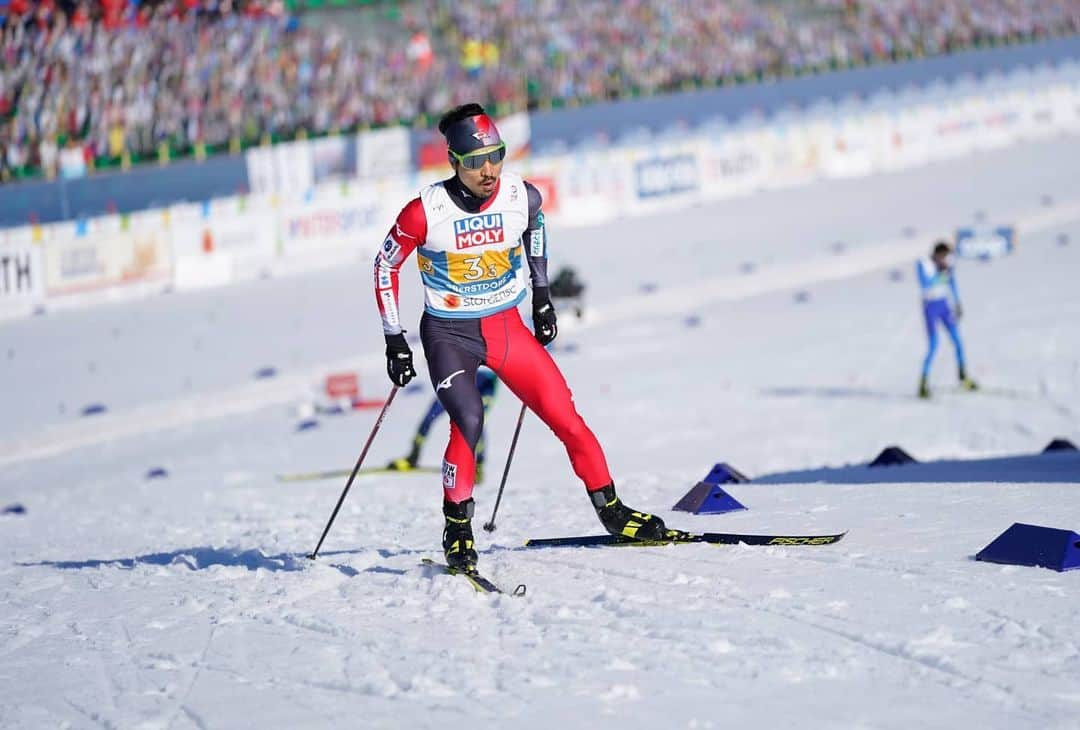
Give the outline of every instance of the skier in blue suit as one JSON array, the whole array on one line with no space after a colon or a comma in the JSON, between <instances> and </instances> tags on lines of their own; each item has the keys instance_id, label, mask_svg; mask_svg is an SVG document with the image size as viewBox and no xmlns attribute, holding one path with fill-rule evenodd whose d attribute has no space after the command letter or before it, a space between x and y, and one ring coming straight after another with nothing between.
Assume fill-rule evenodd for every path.
<instances>
[{"instance_id":1,"label":"skier in blue suit","mask_svg":"<svg viewBox=\"0 0 1080 730\"><path fill-rule=\"evenodd\" d=\"M938 241L934 246L930 257L917 261L916 270L922 292L923 310L928 340L928 349L923 362L918 394L922 398L929 398L928 376L937 348L937 323L941 323L949 334L955 350L960 386L966 390L977 390L977 385L966 373L964 351L958 328L958 322L963 312L957 288L956 279L951 260L952 249L947 242Z\"/></svg>"}]
</instances>

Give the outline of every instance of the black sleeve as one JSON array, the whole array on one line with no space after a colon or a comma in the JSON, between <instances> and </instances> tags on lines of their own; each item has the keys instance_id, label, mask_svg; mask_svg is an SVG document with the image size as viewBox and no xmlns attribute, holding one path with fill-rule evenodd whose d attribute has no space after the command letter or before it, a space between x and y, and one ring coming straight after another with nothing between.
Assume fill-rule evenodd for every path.
<instances>
[{"instance_id":1,"label":"black sleeve","mask_svg":"<svg viewBox=\"0 0 1080 730\"><path fill-rule=\"evenodd\" d=\"M526 180L525 184L528 198L528 226L523 238L526 256L530 270L532 285L534 289L548 287L547 266L547 242L544 215L542 209L543 198L538 189Z\"/></svg>"}]
</instances>

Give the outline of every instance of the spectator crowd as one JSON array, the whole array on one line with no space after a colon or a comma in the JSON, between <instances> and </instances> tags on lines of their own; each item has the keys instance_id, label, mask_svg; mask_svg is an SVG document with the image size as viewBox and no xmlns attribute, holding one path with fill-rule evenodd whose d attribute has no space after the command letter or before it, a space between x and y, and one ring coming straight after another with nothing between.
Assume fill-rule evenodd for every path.
<instances>
[{"instance_id":1,"label":"spectator crowd","mask_svg":"<svg viewBox=\"0 0 1080 730\"><path fill-rule=\"evenodd\" d=\"M949 52L968 47L1080 32L1080 0L690 0L477 0L473 3L430 0L396 3L393 26L366 34L310 26L285 12L281 4L236 0L77 0L0 0L0 178L77 173L85 166L161 156L163 148L181 154L238 148L249 144L396 123L425 122L453 104L479 99L500 112L541 105L572 104L791 74Z\"/></svg>"}]
</instances>

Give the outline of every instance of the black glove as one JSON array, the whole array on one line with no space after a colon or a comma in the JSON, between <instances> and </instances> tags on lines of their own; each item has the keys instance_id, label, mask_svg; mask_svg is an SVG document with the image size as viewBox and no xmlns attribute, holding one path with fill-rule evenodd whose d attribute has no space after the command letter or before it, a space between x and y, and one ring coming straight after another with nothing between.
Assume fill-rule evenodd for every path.
<instances>
[{"instance_id":1,"label":"black glove","mask_svg":"<svg viewBox=\"0 0 1080 730\"><path fill-rule=\"evenodd\" d=\"M396 386L404 387L417 375L413 366L413 357L412 352L405 339L404 334L384 335L386 343L387 371L389 377Z\"/></svg>"},{"instance_id":2,"label":"black glove","mask_svg":"<svg viewBox=\"0 0 1080 730\"><path fill-rule=\"evenodd\" d=\"M955 319L959 321L963 316L963 309L961 305L957 303L954 309L954 315Z\"/></svg>"},{"instance_id":3,"label":"black glove","mask_svg":"<svg viewBox=\"0 0 1080 730\"><path fill-rule=\"evenodd\" d=\"M535 287L533 291L532 301L534 333L536 338L541 345L546 346L554 340L558 333L556 312L550 300L548 287Z\"/></svg>"}]
</instances>

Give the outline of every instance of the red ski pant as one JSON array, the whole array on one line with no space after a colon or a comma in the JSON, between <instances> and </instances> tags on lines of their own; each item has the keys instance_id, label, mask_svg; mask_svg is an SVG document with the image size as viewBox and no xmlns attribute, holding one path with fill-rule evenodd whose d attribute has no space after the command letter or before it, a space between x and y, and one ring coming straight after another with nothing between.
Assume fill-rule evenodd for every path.
<instances>
[{"instance_id":1,"label":"red ski pant","mask_svg":"<svg viewBox=\"0 0 1080 730\"><path fill-rule=\"evenodd\" d=\"M525 326L515 307L482 318L466 319L444 319L425 313L421 321L420 331L431 380L437 396L450 416L451 432L443 463L443 484L446 500L458 503L471 497L475 479L475 448L483 428L484 411L481 396L476 385L476 370L482 363L493 370L507 387L548 426L565 446L574 471L589 491L595 491L613 482L601 446L574 406L572 394L556 363Z\"/></svg>"}]
</instances>

